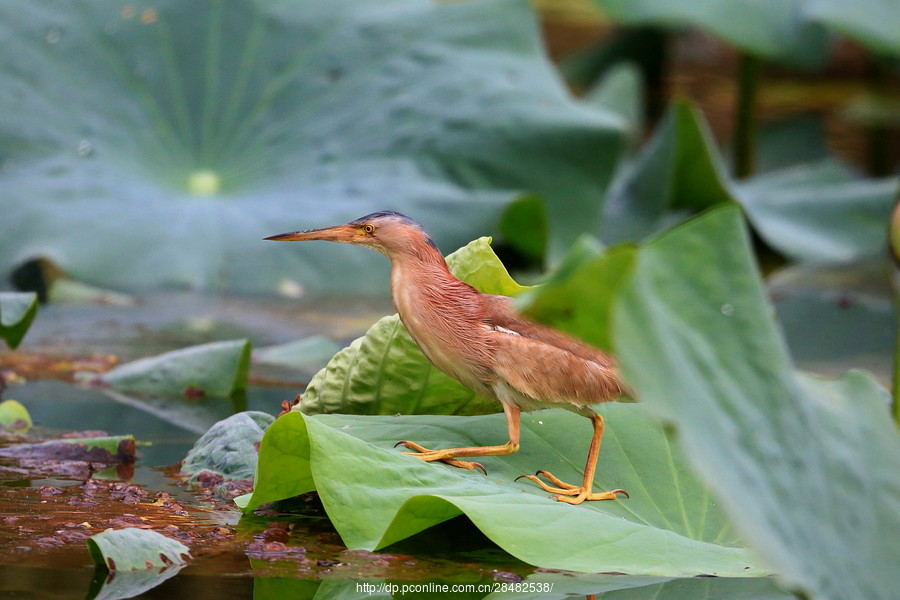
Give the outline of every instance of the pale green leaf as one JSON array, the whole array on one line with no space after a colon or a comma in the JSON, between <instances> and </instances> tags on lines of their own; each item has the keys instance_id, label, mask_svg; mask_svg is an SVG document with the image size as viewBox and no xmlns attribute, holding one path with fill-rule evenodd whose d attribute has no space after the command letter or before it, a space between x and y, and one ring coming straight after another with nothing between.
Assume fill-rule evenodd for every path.
<instances>
[{"instance_id":1,"label":"pale green leaf","mask_svg":"<svg viewBox=\"0 0 900 600\"><path fill-rule=\"evenodd\" d=\"M0 402L0 432L26 433L33 425L31 417L26 407L17 401L11 399Z\"/></svg>"},{"instance_id":2,"label":"pale green leaf","mask_svg":"<svg viewBox=\"0 0 900 600\"><path fill-rule=\"evenodd\" d=\"M633 276L623 289L615 314L615 343L625 376L641 401L677 426L679 444L693 467L704 478L744 536L789 585L816 599L862 598L886 600L900 595L895 574L900 566L900 437L887 412L888 394L864 374L854 372L834 382L796 376L755 266L748 233L736 208L718 209L649 243L638 255Z\"/></svg>"},{"instance_id":3,"label":"pale green leaf","mask_svg":"<svg viewBox=\"0 0 900 600\"><path fill-rule=\"evenodd\" d=\"M540 411L523 417L521 451L507 457L479 457L489 475L421 461L392 447L398 439L411 439L434 448L494 444L506 433L503 415L462 417L444 416L410 416L402 417L331 415L308 416L294 411L276 420L262 440L254 493L239 502L248 511L262 504L316 489L331 520L349 548L381 548L462 513L499 546L524 561L541 567L595 572L606 571L674 576L705 574L748 576L762 574L756 560L744 549L713 500L687 470L669 436L639 405L613 403L599 407L607 422L595 487L599 489L626 488L632 498L572 506L555 501L528 480L513 481L519 475L546 468L565 480L580 481L591 430L588 420L564 410Z\"/></svg>"}]
</instances>

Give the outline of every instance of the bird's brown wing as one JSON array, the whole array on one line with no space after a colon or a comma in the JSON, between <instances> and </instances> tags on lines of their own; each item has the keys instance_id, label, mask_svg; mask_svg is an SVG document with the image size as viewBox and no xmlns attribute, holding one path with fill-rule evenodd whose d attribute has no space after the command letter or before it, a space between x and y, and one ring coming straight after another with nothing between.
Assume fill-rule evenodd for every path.
<instances>
[{"instance_id":1,"label":"bird's brown wing","mask_svg":"<svg viewBox=\"0 0 900 600\"><path fill-rule=\"evenodd\" d=\"M601 351L550 328L526 319L513 311L508 298L497 296L486 296L486 311L495 347L494 366L495 373L515 390L541 404L573 404L581 406L612 400L623 394L624 389L614 359Z\"/></svg>"}]
</instances>

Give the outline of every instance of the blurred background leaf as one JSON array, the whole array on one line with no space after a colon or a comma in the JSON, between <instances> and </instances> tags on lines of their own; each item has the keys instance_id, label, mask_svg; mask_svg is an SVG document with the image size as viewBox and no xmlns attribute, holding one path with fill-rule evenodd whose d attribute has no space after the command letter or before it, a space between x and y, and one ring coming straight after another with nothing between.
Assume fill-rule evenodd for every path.
<instances>
[{"instance_id":1,"label":"blurred background leaf","mask_svg":"<svg viewBox=\"0 0 900 600\"><path fill-rule=\"evenodd\" d=\"M232 340L189 347L138 360L115 367L100 376L100 383L121 392L146 396L166 396L196 400L203 398L229 398L246 388L251 353L250 342L246 340Z\"/></svg>"},{"instance_id":2,"label":"blurred background leaf","mask_svg":"<svg viewBox=\"0 0 900 600\"><path fill-rule=\"evenodd\" d=\"M144 2L106 1L75 5L15 0L0 5L0 41L16 50L0 69L0 145L3 149L0 269L7 271L30 258L48 257L77 279L118 289L170 286L273 291L284 278L300 281L306 289L386 290L386 266L381 258L354 249L316 246L293 249L259 242L262 237L288 230L338 223L384 207L410 213L429 227L440 245L453 247L494 228L504 206L522 190L540 193L547 201L551 247L562 251L574 237L597 223L602 196L622 146L623 122L617 114L571 98L546 60L531 8L519 0L439 4L427 0L277 3L221 0Z\"/></svg>"},{"instance_id":3,"label":"blurred background leaf","mask_svg":"<svg viewBox=\"0 0 900 600\"><path fill-rule=\"evenodd\" d=\"M900 439L888 413L888 393L865 374L853 371L835 382L797 376L765 297L762 283L754 263L748 233L737 209L717 209L647 244L638 256L633 276L624 287L615 314L615 342L625 376L643 402L678 427L680 447L729 513L744 537L777 571L789 588L798 588L813 598L892 598L898 595L897 580L891 577L900 559Z\"/></svg>"}]
</instances>

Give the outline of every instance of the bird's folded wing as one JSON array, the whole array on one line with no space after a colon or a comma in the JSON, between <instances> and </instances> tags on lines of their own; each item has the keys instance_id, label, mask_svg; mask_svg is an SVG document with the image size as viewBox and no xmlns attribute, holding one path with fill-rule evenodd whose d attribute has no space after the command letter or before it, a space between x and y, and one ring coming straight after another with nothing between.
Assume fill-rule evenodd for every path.
<instances>
[{"instance_id":1,"label":"bird's folded wing","mask_svg":"<svg viewBox=\"0 0 900 600\"><path fill-rule=\"evenodd\" d=\"M543 404L573 404L581 406L613 400L621 395L623 391L616 366L608 356L600 353L603 360L595 361L538 338L498 325L492 331L496 350L494 371L503 381L517 392Z\"/></svg>"}]
</instances>

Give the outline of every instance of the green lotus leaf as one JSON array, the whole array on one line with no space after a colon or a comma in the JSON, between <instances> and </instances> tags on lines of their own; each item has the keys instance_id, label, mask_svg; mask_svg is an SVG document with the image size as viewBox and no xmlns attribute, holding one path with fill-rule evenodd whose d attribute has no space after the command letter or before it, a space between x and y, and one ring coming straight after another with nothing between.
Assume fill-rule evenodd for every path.
<instances>
[{"instance_id":1,"label":"green lotus leaf","mask_svg":"<svg viewBox=\"0 0 900 600\"><path fill-rule=\"evenodd\" d=\"M10 348L15 348L19 345L37 314L38 306L38 299L36 293L0 292L0 336Z\"/></svg>"},{"instance_id":2,"label":"green lotus leaf","mask_svg":"<svg viewBox=\"0 0 900 600\"><path fill-rule=\"evenodd\" d=\"M348 547L371 549L383 547L462 513L503 549L522 560L541 567L592 572L605 571L672 576L715 574L722 576L751 576L763 573L753 556L743 548L713 499L685 467L667 432L640 405L612 403L598 407L608 422L600 457L597 489L626 488L632 498L571 506L551 499L530 481L513 481L519 475L546 468L565 480L579 481L592 430L587 420L566 410L540 411L523 416L521 451L507 457L479 457L489 475L423 462L392 447L397 440L413 439L430 448L495 444L506 432L502 414L469 417L416 415L403 416L307 415L294 411L275 420L261 442L254 492L238 500L245 510L316 489L329 517Z\"/></svg>"},{"instance_id":3,"label":"green lotus leaf","mask_svg":"<svg viewBox=\"0 0 900 600\"><path fill-rule=\"evenodd\" d=\"M478 396L456 380L436 369L420 351L396 314L381 319L364 334L334 356L327 366L313 377L296 409L311 414L340 412L354 414L479 414L498 411L499 405L494 400ZM489 238L481 238L470 243L447 257L448 266L457 277L486 293L514 296L525 289L512 279L491 248Z\"/></svg>"},{"instance_id":4,"label":"green lotus leaf","mask_svg":"<svg viewBox=\"0 0 900 600\"><path fill-rule=\"evenodd\" d=\"M794 166L762 174L741 182L730 181L721 165L721 160L703 117L689 102L679 102L672 106L652 139L633 162L625 164L610 191L599 232L604 243L639 241L684 221L702 210L718 204L741 203L754 228L767 243L790 259L811 262L845 262L882 254L887 242L887 224L897 191L898 178L860 179L832 160Z\"/></svg>"},{"instance_id":5,"label":"green lotus leaf","mask_svg":"<svg viewBox=\"0 0 900 600\"><path fill-rule=\"evenodd\" d=\"M189 399L212 398L228 398L246 387L251 351L250 343L246 340L232 340L197 345L138 360L118 366L101 375L100 382L120 392L148 396L184 397Z\"/></svg>"},{"instance_id":6,"label":"green lotus leaf","mask_svg":"<svg viewBox=\"0 0 900 600\"><path fill-rule=\"evenodd\" d=\"M605 242L637 241L667 228L687 218L695 212L719 203L733 201L727 178L710 132L702 115L690 102L682 101L672 105L650 141L635 161L625 166L612 189L604 206L600 237Z\"/></svg>"},{"instance_id":7,"label":"green lotus leaf","mask_svg":"<svg viewBox=\"0 0 900 600\"><path fill-rule=\"evenodd\" d=\"M120 529L109 529L85 539L92 559L96 565L103 565L111 572L144 570L185 564L190 557L188 547L178 541L151 530L127 527Z\"/></svg>"},{"instance_id":8,"label":"green lotus leaf","mask_svg":"<svg viewBox=\"0 0 900 600\"><path fill-rule=\"evenodd\" d=\"M638 254L632 278L623 286L614 315L614 338L624 375L642 402L676 426L679 446L750 544L792 589L800 589L810 598L896 598L900 593L897 579L891 575L900 565L900 437L887 412L888 394L868 376L854 371L834 382L796 375L755 265L749 236L738 209L727 208L715 210L647 244Z\"/></svg>"},{"instance_id":9,"label":"green lotus leaf","mask_svg":"<svg viewBox=\"0 0 900 600\"><path fill-rule=\"evenodd\" d=\"M273 291L286 280L298 281L308 290L385 291L387 270L377 255L323 244L292 248L260 241L263 237L284 231L341 223L378 209L398 209L421 221L443 247L457 247L477 234L492 232L505 205L524 190L546 198L552 247L562 252L577 235L595 226L602 198L621 150L624 125L617 114L572 98L547 60L533 11L526 0L487 0L459 3L401 0L386 5L380 0L268 2L253 0L156 1L90 0L76 4L39 0L13 0L0 4L0 39L10 52L0 68L0 142L3 154L0 205L0 272L36 257L48 257L79 281L116 289L146 288L161 285Z\"/></svg>"},{"instance_id":10,"label":"green lotus leaf","mask_svg":"<svg viewBox=\"0 0 900 600\"><path fill-rule=\"evenodd\" d=\"M794 260L814 262L846 262L885 253L888 225L900 182L897 178L861 180L855 177L844 167L830 160L803 165L759 176L734 186L734 192L746 209L750 222L767 243Z\"/></svg>"},{"instance_id":11,"label":"green lotus leaf","mask_svg":"<svg viewBox=\"0 0 900 600\"><path fill-rule=\"evenodd\" d=\"M637 248L629 246L617 246L602 254L584 253L577 245L570 257L572 261L578 260L580 264L570 266L565 263L542 284L523 294L518 305L522 312L540 322L547 323L604 350L612 350L612 343L610 327L613 306L619 289L629 274L637 253ZM583 244L582 248L592 248Z\"/></svg>"}]
</instances>

